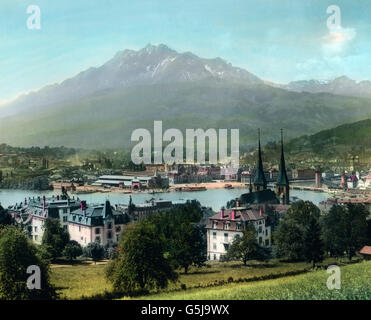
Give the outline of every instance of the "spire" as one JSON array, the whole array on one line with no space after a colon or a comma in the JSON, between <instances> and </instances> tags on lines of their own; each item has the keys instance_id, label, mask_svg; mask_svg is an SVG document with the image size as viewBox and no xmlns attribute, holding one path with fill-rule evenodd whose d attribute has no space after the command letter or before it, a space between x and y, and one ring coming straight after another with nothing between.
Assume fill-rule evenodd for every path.
<instances>
[{"instance_id":1,"label":"spire","mask_svg":"<svg viewBox=\"0 0 371 320\"><path fill-rule=\"evenodd\" d=\"M279 169L279 172L277 180L277 185L289 185L289 181L287 175L285 165L284 153L283 144L283 129L281 129L281 157Z\"/></svg>"},{"instance_id":2,"label":"spire","mask_svg":"<svg viewBox=\"0 0 371 320\"><path fill-rule=\"evenodd\" d=\"M267 184L263 169L263 165L261 153L260 134L260 127L258 130L258 160L255 177L254 178L254 186L258 186L264 188L262 189L266 189Z\"/></svg>"}]
</instances>

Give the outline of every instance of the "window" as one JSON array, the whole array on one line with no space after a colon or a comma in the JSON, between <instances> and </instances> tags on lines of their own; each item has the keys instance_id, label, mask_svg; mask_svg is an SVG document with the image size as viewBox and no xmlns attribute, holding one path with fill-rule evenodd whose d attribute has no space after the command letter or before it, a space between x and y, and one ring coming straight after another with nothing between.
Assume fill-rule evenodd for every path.
<instances>
[{"instance_id":1,"label":"window","mask_svg":"<svg viewBox=\"0 0 371 320\"><path fill-rule=\"evenodd\" d=\"M265 246L269 246L269 239L266 239L265 242Z\"/></svg>"},{"instance_id":2,"label":"window","mask_svg":"<svg viewBox=\"0 0 371 320\"><path fill-rule=\"evenodd\" d=\"M107 228L110 229L112 229L112 223L108 223L108 224Z\"/></svg>"},{"instance_id":3,"label":"window","mask_svg":"<svg viewBox=\"0 0 371 320\"><path fill-rule=\"evenodd\" d=\"M81 232L81 226L79 226L79 232Z\"/></svg>"},{"instance_id":4,"label":"window","mask_svg":"<svg viewBox=\"0 0 371 320\"><path fill-rule=\"evenodd\" d=\"M224 244L224 247L225 251L228 251L229 247L229 244Z\"/></svg>"},{"instance_id":5,"label":"window","mask_svg":"<svg viewBox=\"0 0 371 320\"><path fill-rule=\"evenodd\" d=\"M34 238L36 242L38 239L38 235L35 235Z\"/></svg>"},{"instance_id":6,"label":"window","mask_svg":"<svg viewBox=\"0 0 371 320\"><path fill-rule=\"evenodd\" d=\"M37 232L37 226L35 226L34 229L35 232Z\"/></svg>"},{"instance_id":7,"label":"window","mask_svg":"<svg viewBox=\"0 0 371 320\"><path fill-rule=\"evenodd\" d=\"M216 250L217 246L216 248L216 243L213 244L213 249Z\"/></svg>"},{"instance_id":8,"label":"window","mask_svg":"<svg viewBox=\"0 0 371 320\"><path fill-rule=\"evenodd\" d=\"M216 232L213 232L213 239L216 239Z\"/></svg>"},{"instance_id":9,"label":"window","mask_svg":"<svg viewBox=\"0 0 371 320\"><path fill-rule=\"evenodd\" d=\"M236 230L240 230L241 229L241 225L242 224L238 223L236 225Z\"/></svg>"},{"instance_id":10,"label":"window","mask_svg":"<svg viewBox=\"0 0 371 320\"><path fill-rule=\"evenodd\" d=\"M216 254L214 254L214 260L216 260Z\"/></svg>"},{"instance_id":11,"label":"window","mask_svg":"<svg viewBox=\"0 0 371 320\"><path fill-rule=\"evenodd\" d=\"M268 229L264 230L266 231L266 236L268 236Z\"/></svg>"},{"instance_id":12,"label":"window","mask_svg":"<svg viewBox=\"0 0 371 320\"><path fill-rule=\"evenodd\" d=\"M64 207L63 212L65 214L68 212L66 207L65 209Z\"/></svg>"},{"instance_id":13,"label":"window","mask_svg":"<svg viewBox=\"0 0 371 320\"><path fill-rule=\"evenodd\" d=\"M98 235L95 239L96 242L99 243L100 243L101 240L99 236Z\"/></svg>"},{"instance_id":14,"label":"window","mask_svg":"<svg viewBox=\"0 0 371 320\"><path fill-rule=\"evenodd\" d=\"M228 241L228 233L224 233L224 240L227 241Z\"/></svg>"},{"instance_id":15,"label":"window","mask_svg":"<svg viewBox=\"0 0 371 320\"><path fill-rule=\"evenodd\" d=\"M67 222L67 216L64 216L63 218L63 222Z\"/></svg>"},{"instance_id":16,"label":"window","mask_svg":"<svg viewBox=\"0 0 371 320\"><path fill-rule=\"evenodd\" d=\"M259 237L259 244L262 244L262 237Z\"/></svg>"},{"instance_id":17,"label":"window","mask_svg":"<svg viewBox=\"0 0 371 320\"><path fill-rule=\"evenodd\" d=\"M116 228L116 232L120 232L121 230L121 226L117 226Z\"/></svg>"},{"instance_id":18,"label":"window","mask_svg":"<svg viewBox=\"0 0 371 320\"><path fill-rule=\"evenodd\" d=\"M112 234L111 231L108 231L107 236L108 239L111 239L112 238Z\"/></svg>"},{"instance_id":19,"label":"window","mask_svg":"<svg viewBox=\"0 0 371 320\"><path fill-rule=\"evenodd\" d=\"M259 233L262 233L262 226L259 226Z\"/></svg>"},{"instance_id":20,"label":"window","mask_svg":"<svg viewBox=\"0 0 371 320\"><path fill-rule=\"evenodd\" d=\"M117 234L116 235L116 240L118 243L119 240L119 236L121 235Z\"/></svg>"},{"instance_id":21,"label":"window","mask_svg":"<svg viewBox=\"0 0 371 320\"><path fill-rule=\"evenodd\" d=\"M100 228L96 228L95 230L95 234L100 234Z\"/></svg>"}]
</instances>

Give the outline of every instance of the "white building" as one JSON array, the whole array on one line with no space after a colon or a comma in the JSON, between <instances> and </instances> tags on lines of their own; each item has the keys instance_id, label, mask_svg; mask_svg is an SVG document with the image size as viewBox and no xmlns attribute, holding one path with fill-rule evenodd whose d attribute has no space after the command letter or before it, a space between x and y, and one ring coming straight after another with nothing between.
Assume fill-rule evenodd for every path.
<instances>
[{"instance_id":1,"label":"white building","mask_svg":"<svg viewBox=\"0 0 371 320\"><path fill-rule=\"evenodd\" d=\"M80 207L80 200L57 195L49 198L44 197L30 198L24 200L23 202L10 207L10 212L14 217L16 222L23 225L27 231L31 239L37 244L41 244L42 237L44 232L44 223L47 218L53 218L58 219L65 230L67 230L68 220L68 216L70 212Z\"/></svg>"},{"instance_id":2,"label":"white building","mask_svg":"<svg viewBox=\"0 0 371 320\"><path fill-rule=\"evenodd\" d=\"M210 218L207 224L207 254L208 260L220 260L221 257L226 254L229 247L235 238L242 235L246 227L250 224L254 226L257 232L257 240L260 245L264 247L271 247L271 226L268 225L267 220L267 216L263 211L263 206L259 207L258 206L254 208L238 207L227 209L221 209L220 213L215 215Z\"/></svg>"},{"instance_id":3,"label":"white building","mask_svg":"<svg viewBox=\"0 0 371 320\"><path fill-rule=\"evenodd\" d=\"M84 202L80 209L71 212L68 218L68 230L70 235L70 239L78 242L82 246L86 246L92 242L97 242L103 245L111 246L118 243L124 226L128 223L129 219L125 213L114 210L111 206L109 201L106 201L105 204L87 206Z\"/></svg>"}]
</instances>

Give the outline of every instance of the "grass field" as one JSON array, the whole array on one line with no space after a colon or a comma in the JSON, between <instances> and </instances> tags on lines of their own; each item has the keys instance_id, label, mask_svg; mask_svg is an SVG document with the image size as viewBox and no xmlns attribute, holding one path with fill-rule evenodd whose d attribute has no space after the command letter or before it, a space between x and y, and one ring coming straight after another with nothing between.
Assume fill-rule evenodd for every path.
<instances>
[{"instance_id":1,"label":"grass field","mask_svg":"<svg viewBox=\"0 0 371 320\"><path fill-rule=\"evenodd\" d=\"M300 276L288 277L274 280L264 281L257 281L271 276L281 277L288 273L304 272L310 268L310 265L306 263L289 263L272 260L268 263L253 262L245 267L239 262L219 263L220 262L208 263L206 267L198 268L190 268L188 274L180 273L178 282L170 284L168 288L163 292L158 292L157 295L152 295L141 298L170 299L181 299L185 295L189 295L197 297L198 294L208 294L233 287L233 291L242 288L248 287L253 284L270 283L287 279L299 279ZM51 279L63 299L99 298L103 295L112 292L112 287L106 279L104 274L105 266L105 261L96 265L85 262L73 265L65 264L52 265L51 272ZM326 260L323 265L336 264L335 260ZM186 286L187 291L179 291L182 284ZM326 280L328 276L325 271L322 271ZM238 283L228 284L231 281L242 281ZM220 297L224 297L225 293L221 293ZM216 296L209 299L218 299ZM209 287L207 290L201 287ZM369 282L371 286L371 278Z\"/></svg>"},{"instance_id":2,"label":"grass field","mask_svg":"<svg viewBox=\"0 0 371 320\"><path fill-rule=\"evenodd\" d=\"M369 261L341 267L341 290L329 290L326 285L329 275L326 270L312 271L308 273L300 275L280 278L272 280L260 281L248 283L234 283L219 287L204 289L192 289L181 292L165 293L140 297L138 299L152 299L159 300L163 299L178 300L184 299L189 300L272 300L301 300L305 299L316 300L331 300L335 299L346 300L357 300L364 299L371 300L371 261Z\"/></svg>"}]
</instances>

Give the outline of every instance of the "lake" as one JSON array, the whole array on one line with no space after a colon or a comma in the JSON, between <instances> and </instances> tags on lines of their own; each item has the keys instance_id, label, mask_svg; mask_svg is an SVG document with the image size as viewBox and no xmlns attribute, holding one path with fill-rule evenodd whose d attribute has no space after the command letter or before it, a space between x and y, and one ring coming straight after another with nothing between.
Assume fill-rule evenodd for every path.
<instances>
[{"instance_id":1,"label":"lake","mask_svg":"<svg viewBox=\"0 0 371 320\"><path fill-rule=\"evenodd\" d=\"M143 193L137 193L131 194L134 204L144 203L147 200L154 198L174 201L179 200L196 199L204 206L211 207L216 212L230 200L238 197L242 194L248 192L248 189L209 189L205 191L193 192L174 192L153 194ZM38 191L16 190L4 190L0 190L0 202L3 207L6 208L10 205L24 201L25 198L31 197L56 195L57 191L50 191L44 192ZM116 193L94 193L90 194L73 195L78 196L81 200L85 200L89 203L104 203L105 200L109 200L113 204L127 204L129 201L129 194ZM303 200L307 200L311 201L315 204L327 199L329 195L326 193L309 191L295 190L290 190L290 196L296 197Z\"/></svg>"}]
</instances>

